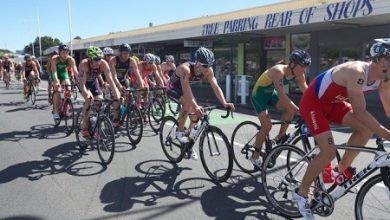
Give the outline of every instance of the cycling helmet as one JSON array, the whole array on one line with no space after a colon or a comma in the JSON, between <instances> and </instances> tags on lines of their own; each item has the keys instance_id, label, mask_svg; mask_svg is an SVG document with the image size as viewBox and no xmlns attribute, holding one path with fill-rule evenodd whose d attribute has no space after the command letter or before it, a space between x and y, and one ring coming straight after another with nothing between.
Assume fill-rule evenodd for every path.
<instances>
[{"instance_id":1,"label":"cycling helmet","mask_svg":"<svg viewBox=\"0 0 390 220\"><path fill-rule=\"evenodd\" d=\"M134 55L134 56L131 57L138 63L139 62L139 58L138 57Z\"/></svg>"},{"instance_id":2,"label":"cycling helmet","mask_svg":"<svg viewBox=\"0 0 390 220\"><path fill-rule=\"evenodd\" d=\"M27 60L31 60L31 56L28 54L27 53L24 57L24 60L27 61Z\"/></svg>"},{"instance_id":3,"label":"cycling helmet","mask_svg":"<svg viewBox=\"0 0 390 220\"><path fill-rule=\"evenodd\" d=\"M63 44L59 46L58 49L59 52L63 50L65 50L69 51L70 50L68 46L64 44Z\"/></svg>"},{"instance_id":4,"label":"cycling helmet","mask_svg":"<svg viewBox=\"0 0 390 220\"><path fill-rule=\"evenodd\" d=\"M372 58L377 58L382 56L389 57L390 57L390 38L386 38L388 39L375 39L376 43L373 44L370 49L370 54Z\"/></svg>"},{"instance_id":5,"label":"cycling helmet","mask_svg":"<svg viewBox=\"0 0 390 220\"><path fill-rule=\"evenodd\" d=\"M87 51L87 54L88 58L93 59L99 59L103 58L103 54L102 50L98 47L94 46L90 46Z\"/></svg>"},{"instance_id":6,"label":"cycling helmet","mask_svg":"<svg viewBox=\"0 0 390 220\"><path fill-rule=\"evenodd\" d=\"M156 65L160 65L161 63L161 58L160 57L155 55L155 61Z\"/></svg>"},{"instance_id":7,"label":"cycling helmet","mask_svg":"<svg viewBox=\"0 0 390 220\"><path fill-rule=\"evenodd\" d=\"M106 55L113 55L114 53L113 49L110 47L107 47L103 48L103 54Z\"/></svg>"},{"instance_id":8,"label":"cycling helmet","mask_svg":"<svg viewBox=\"0 0 390 220\"><path fill-rule=\"evenodd\" d=\"M167 62L174 62L175 61L174 56L170 55L168 55L165 57Z\"/></svg>"},{"instance_id":9,"label":"cycling helmet","mask_svg":"<svg viewBox=\"0 0 390 220\"><path fill-rule=\"evenodd\" d=\"M194 57L195 55L195 60L201 62L199 63L207 64L209 67L212 66L215 60L213 52L210 50L205 48L205 47L201 47L195 52Z\"/></svg>"},{"instance_id":10,"label":"cycling helmet","mask_svg":"<svg viewBox=\"0 0 390 220\"><path fill-rule=\"evenodd\" d=\"M309 66L311 63L311 56L306 52L302 50L295 50L290 54L289 59L290 63L292 63L304 66Z\"/></svg>"},{"instance_id":11,"label":"cycling helmet","mask_svg":"<svg viewBox=\"0 0 390 220\"><path fill-rule=\"evenodd\" d=\"M37 58L33 55L32 57L31 55L31 59L34 60Z\"/></svg>"},{"instance_id":12,"label":"cycling helmet","mask_svg":"<svg viewBox=\"0 0 390 220\"><path fill-rule=\"evenodd\" d=\"M144 55L143 60L144 61L149 64L154 64L156 62L155 57L153 54L149 53L148 53Z\"/></svg>"},{"instance_id":13,"label":"cycling helmet","mask_svg":"<svg viewBox=\"0 0 390 220\"><path fill-rule=\"evenodd\" d=\"M121 44L119 48L119 52L129 52L130 53L132 49L131 48L129 44Z\"/></svg>"}]
</instances>

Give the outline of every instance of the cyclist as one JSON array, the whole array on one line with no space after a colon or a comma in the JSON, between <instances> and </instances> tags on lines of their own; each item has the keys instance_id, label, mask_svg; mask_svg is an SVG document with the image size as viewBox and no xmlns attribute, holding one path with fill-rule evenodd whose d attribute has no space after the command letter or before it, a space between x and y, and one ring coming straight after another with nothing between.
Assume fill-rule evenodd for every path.
<instances>
[{"instance_id":1,"label":"cyclist","mask_svg":"<svg viewBox=\"0 0 390 220\"><path fill-rule=\"evenodd\" d=\"M15 76L18 81L22 80L21 79L21 75L23 66L22 66L21 62L18 62L15 66Z\"/></svg>"},{"instance_id":2,"label":"cyclist","mask_svg":"<svg viewBox=\"0 0 390 220\"><path fill-rule=\"evenodd\" d=\"M36 58L35 56L31 56L31 57L33 61L36 65L38 70L39 76L40 78L41 72L41 66L39 62Z\"/></svg>"},{"instance_id":3,"label":"cyclist","mask_svg":"<svg viewBox=\"0 0 390 220\"><path fill-rule=\"evenodd\" d=\"M53 51L49 56L48 61L46 65L46 70L47 70L49 74L48 86L47 90L48 88L48 101L51 105L52 103L52 91L53 93L52 82L53 80L52 75L51 61L53 57L53 56L57 54L57 51Z\"/></svg>"},{"instance_id":4,"label":"cyclist","mask_svg":"<svg viewBox=\"0 0 390 220\"><path fill-rule=\"evenodd\" d=\"M3 79L5 82L7 79L9 83L11 79L11 72L12 72L14 68L13 63L9 58L9 55L7 54L5 54L3 58L4 59L2 63Z\"/></svg>"},{"instance_id":5,"label":"cyclist","mask_svg":"<svg viewBox=\"0 0 390 220\"><path fill-rule=\"evenodd\" d=\"M70 50L67 45L63 44L58 47L58 55L54 55L51 59L51 73L53 81L52 83L54 92L53 97L53 116L54 120L60 119L59 112L60 98L61 87L64 87L66 94L70 94L70 85L71 85L67 69L69 67L71 67L76 76L78 72L75 61L69 54Z\"/></svg>"},{"instance_id":6,"label":"cyclist","mask_svg":"<svg viewBox=\"0 0 390 220\"><path fill-rule=\"evenodd\" d=\"M166 86L167 84L167 82L164 77L162 72L161 63L161 58L159 56L155 55L155 62L157 69L157 75L160 77L161 81L162 84L158 84L161 86Z\"/></svg>"},{"instance_id":7,"label":"cyclist","mask_svg":"<svg viewBox=\"0 0 390 220\"><path fill-rule=\"evenodd\" d=\"M110 88L114 98L114 118L117 117L119 106L119 100L120 94L118 89L115 85L114 81L112 77L108 63L103 59L103 53L101 49L94 46L90 46L87 51L88 58L82 60L79 66L80 72L81 74L80 85L83 97L84 97L85 101L83 109L83 122L81 134L83 137L87 138L91 135L88 130L89 116L89 108L91 100L98 101L102 100L102 93L100 89L99 84L97 79L99 75L104 74L106 79L110 86Z\"/></svg>"},{"instance_id":8,"label":"cyclist","mask_svg":"<svg viewBox=\"0 0 390 220\"><path fill-rule=\"evenodd\" d=\"M351 127L353 131L346 145L359 146L364 146L372 135L373 133L385 139L390 140L390 131L378 122L366 109L365 93L374 90L378 90L381 102L388 117L390 114L390 39L379 39L371 46L370 51L373 60L369 62L357 61L353 61L340 64L320 74L310 83L309 87L301 99L300 108L300 112L307 125L309 130L318 144L321 152L308 165L300 187L293 194L292 199L298 204L299 212L307 219L313 219L313 214L306 204L308 204L307 197L310 185L320 173L336 156L336 151L332 134L329 126L329 122ZM332 176L338 185L342 183L353 176L353 171L350 166L354 159L358 155L358 151L347 150L338 164L332 171Z\"/></svg>"},{"instance_id":9,"label":"cyclist","mask_svg":"<svg viewBox=\"0 0 390 220\"><path fill-rule=\"evenodd\" d=\"M181 143L185 143L189 142L189 138L186 135L184 126L189 112L190 113L195 113L198 119L204 114L201 108L197 103L190 86L190 82L203 80L207 80L210 84L219 102L226 108L234 112L234 104L226 102L224 95L216 80L212 66L215 60L214 55L211 50L201 47L194 53L195 62L187 62L180 65L178 67L172 75L169 81L168 90L168 97L174 101L183 105L183 107L179 113L178 122L178 130L176 133L176 137ZM192 124L191 123L190 129L196 125ZM194 151L192 157L196 158Z\"/></svg>"},{"instance_id":10,"label":"cyclist","mask_svg":"<svg viewBox=\"0 0 390 220\"><path fill-rule=\"evenodd\" d=\"M281 64L277 64L264 72L258 79L251 93L251 100L259 119L261 126L260 130L256 137L255 144L255 153L249 158L252 163L257 169L261 169L262 160L261 149L266 137L269 133L272 127L272 123L268 113L267 106L275 107L283 112L281 119L283 121L288 122L292 120L295 113L299 111L298 107L292 102L286 93L284 86L293 81L298 85L302 93L307 89L306 79L304 74L305 68L311 64L311 58L309 54L301 50L294 50L289 57L289 65ZM275 139L275 142L280 143L284 142L288 138L286 134L289 124L281 124L279 133Z\"/></svg>"},{"instance_id":11,"label":"cyclist","mask_svg":"<svg viewBox=\"0 0 390 220\"><path fill-rule=\"evenodd\" d=\"M156 60L155 55L151 54L152 53L148 53L144 55L143 60L138 63L138 67L145 85L147 87L152 86L150 87L154 87L157 83L159 85L163 85L163 81L162 80L158 74L158 70L156 64Z\"/></svg>"},{"instance_id":12,"label":"cyclist","mask_svg":"<svg viewBox=\"0 0 390 220\"><path fill-rule=\"evenodd\" d=\"M145 88L140 74L138 68L137 62L130 56L131 48L129 44L121 44L119 48L119 55L111 59L109 64L113 79L117 88L121 91L123 96L127 95L124 90L136 85L140 88ZM113 124L116 129L120 127L119 118L115 117L113 121Z\"/></svg>"},{"instance_id":13,"label":"cyclist","mask_svg":"<svg viewBox=\"0 0 390 220\"><path fill-rule=\"evenodd\" d=\"M114 52L112 48L110 47L106 47L104 48L103 49L104 59L105 59L108 64L110 61L114 56Z\"/></svg>"},{"instance_id":14,"label":"cyclist","mask_svg":"<svg viewBox=\"0 0 390 220\"><path fill-rule=\"evenodd\" d=\"M161 69L164 77L167 82L171 76L174 72L176 68L174 56L170 55L167 55L165 58L166 61L161 64Z\"/></svg>"},{"instance_id":15,"label":"cyclist","mask_svg":"<svg viewBox=\"0 0 390 220\"><path fill-rule=\"evenodd\" d=\"M38 76L38 70L36 65L35 62L32 61L31 56L27 54L27 55L24 56L25 63L23 65L24 76L23 74L22 76L24 84L24 100L27 101L28 101L28 97L27 92L31 89L28 85L28 80L31 76L34 80L36 77L37 74Z\"/></svg>"}]
</instances>

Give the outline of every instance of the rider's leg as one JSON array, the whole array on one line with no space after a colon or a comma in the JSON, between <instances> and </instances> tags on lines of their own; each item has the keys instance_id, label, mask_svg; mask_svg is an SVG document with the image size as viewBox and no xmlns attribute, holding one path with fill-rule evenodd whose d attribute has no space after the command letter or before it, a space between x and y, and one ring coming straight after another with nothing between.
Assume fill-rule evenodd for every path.
<instances>
[{"instance_id":1,"label":"rider's leg","mask_svg":"<svg viewBox=\"0 0 390 220\"><path fill-rule=\"evenodd\" d=\"M330 130L320 133L314 137L315 141L317 142L320 149L320 153L308 164L307 169L298 192L300 195L306 197L308 194L310 186L312 183L318 176L327 165L335 158L336 154L336 148L334 145L332 134Z\"/></svg>"},{"instance_id":2,"label":"rider's leg","mask_svg":"<svg viewBox=\"0 0 390 220\"><path fill-rule=\"evenodd\" d=\"M356 146L365 146L370 138L371 138L373 133L357 119L355 115L351 112L349 112L344 116L343 121L343 125L350 127L354 130L347 143L347 145ZM341 160L338 164L338 172L342 172L349 167L355 158L359 153L359 151L347 150L346 150Z\"/></svg>"},{"instance_id":3,"label":"rider's leg","mask_svg":"<svg viewBox=\"0 0 390 220\"><path fill-rule=\"evenodd\" d=\"M289 126L289 121L290 123L293 118L295 113L295 110L292 108L283 108L279 105L277 105L277 108L284 111L283 112L281 118L282 123L283 122L288 122L284 124L281 124L279 132L277 136L277 139L279 139L285 135L286 135L286 132Z\"/></svg>"},{"instance_id":4,"label":"rider's leg","mask_svg":"<svg viewBox=\"0 0 390 220\"><path fill-rule=\"evenodd\" d=\"M267 110L264 110L258 114L258 118L260 122L261 126L261 127L257 135L256 134L255 147L257 149L252 156L252 159L257 159L259 158L262 147L267 135L268 135L272 127L272 123Z\"/></svg>"},{"instance_id":5,"label":"rider's leg","mask_svg":"<svg viewBox=\"0 0 390 220\"><path fill-rule=\"evenodd\" d=\"M183 107L179 113L178 120L178 129L181 133L182 132L185 130L185 125L187 118L189 110L189 108L188 106L184 104L184 97L180 97L180 99L179 100Z\"/></svg>"},{"instance_id":6,"label":"rider's leg","mask_svg":"<svg viewBox=\"0 0 390 220\"><path fill-rule=\"evenodd\" d=\"M82 129L84 129L88 128L88 123L89 123L88 119L89 119L90 106L90 102L93 101L88 97L93 97L93 96L89 90L85 91L87 92L82 92L82 96L83 96L85 101L83 106L82 113L83 111L83 116Z\"/></svg>"}]
</instances>

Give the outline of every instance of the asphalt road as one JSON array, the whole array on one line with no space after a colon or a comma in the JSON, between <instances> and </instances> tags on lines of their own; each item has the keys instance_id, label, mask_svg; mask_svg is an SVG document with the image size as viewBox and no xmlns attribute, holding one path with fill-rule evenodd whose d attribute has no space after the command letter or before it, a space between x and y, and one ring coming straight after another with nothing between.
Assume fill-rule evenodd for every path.
<instances>
[{"instance_id":1,"label":"asphalt road","mask_svg":"<svg viewBox=\"0 0 390 220\"><path fill-rule=\"evenodd\" d=\"M97 151L91 150L82 153L78 150L75 135L66 136L63 125L58 128L54 128L51 113L51 106L48 105L46 91L40 90L37 103L33 106L22 101L22 88L20 83L14 81L9 90L4 89L4 83L0 81L0 166L0 219L171 219L284 219L272 207L264 195L259 173L251 175L241 172L236 165L232 175L225 184L216 184L207 176L199 160L185 160L178 164L169 163L163 153L157 135L146 127L141 143L135 147L130 145L126 137L118 137L114 161L106 168L100 165ZM337 201L335 210L330 219L354 219L354 203L356 194L349 194ZM221 128L230 139L234 127L243 120L258 121L254 116L236 113L234 119L220 119L218 114L223 112L216 112L210 122ZM337 144L345 142L348 136L342 128L334 133ZM355 163L358 168L363 167L373 156L361 154ZM383 214L383 219L390 219L390 204L387 204L387 214ZM45 88L47 82L42 82L40 87ZM76 106L80 107L81 99ZM371 145L375 142L371 140Z\"/></svg>"}]
</instances>

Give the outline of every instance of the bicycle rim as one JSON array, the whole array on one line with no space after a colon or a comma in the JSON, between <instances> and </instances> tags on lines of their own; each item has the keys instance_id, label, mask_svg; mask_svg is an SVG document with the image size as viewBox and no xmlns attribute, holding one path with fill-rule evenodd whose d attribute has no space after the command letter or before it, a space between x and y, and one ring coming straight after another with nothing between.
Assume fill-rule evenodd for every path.
<instances>
[{"instance_id":1,"label":"bicycle rim","mask_svg":"<svg viewBox=\"0 0 390 220\"><path fill-rule=\"evenodd\" d=\"M207 130L205 130L201 137L199 144L199 151L202 164L208 176L215 181L219 182L223 182L227 180L230 176L232 171L233 163L233 152L231 148L228 140L224 133L218 128L213 126L209 126Z\"/></svg>"},{"instance_id":2,"label":"bicycle rim","mask_svg":"<svg viewBox=\"0 0 390 220\"><path fill-rule=\"evenodd\" d=\"M160 128L160 124L165 114L163 106L159 100L155 99L156 100L153 100L148 110L148 115L149 123L154 132L158 132Z\"/></svg>"},{"instance_id":3,"label":"bicycle rim","mask_svg":"<svg viewBox=\"0 0 390 220\"><path fill-rule=\"evenodd\" d=\"M134 145L138 144L141 140L143 132L143 121L142 116L139 110L134 106L133 106L128 109L126 121L126 125L127 135L132 145Z\"/></svg>"},{"instance_id":4,"label":"bicycle rim","mask_svg":"<svg viewBox=\"0 0 390 220\"><path fill-rule=\"evenodd\" d=\"M369 179L369 180L363 185L358 194L356 198L355 205L355 218L359 220L374 219L390 219L390 193L387 188L384 184L381 174L379 174Z\"/></svg>"},{"instance_id":5,"label":"bicycle rim","mask_svg":"<svg viewBox=\"0 0 390 220\"><path fill-rule=\"evenodd\" d=\"M176 138L176 132L178 124L177 120L171 116L165 116L161 124L159 135L161 147L162 147L164 153L168 159L172 162L176 163L180 162L183 158L185 153L182 149L183 149L181 144Z\"/></svg>"},{"instance_id":6,"label":"bicycle rim","mask_svg":"<svg viewBox=\"0 0 390 220\"><path fill-rule=\"evenodd\" d=\"M95 132L97 132L96 139L96 145L98 152L99 157L103 165L108 165L112 160L114 155L115 147L115 136L113 127L111 121L104 115L100 115L98 125Z\"/></svg>"},{"instance_id":7,"label":"bicycle rim","mask_svg":"<svg viewBox=\"0 0 390 220\"><path fill-rule=\"evenodd\" d=\"M70 99L66 99L64 104L63 115L62 117L64 118L66 129L66 131L68 135L72 133L74 128L74 110L72 101Z\"/></svg>"},{"instance_id":8,"label":"bicycle rim","mask_svg":"<svg viewBox=\"0 0 390 220\"><path fill-rule=\"evenodd\" d=\"M256 171L254 165L249 160L252 155L255 151L254 146L256 135L260 129L260 126L254 122L250 121L246 121L241 123L235 128L231 139L231 143L233 150L234 156L234 160L237 166L243 171L247 173L252 173Z\"/></svg>"},{"instance_id":9,"label":"bicycle rim","mask_svg":"<svg viewBox=\"0 0 390 220\"><path fill-rule=\"evenodd\" d=\"M305 154L302 150L292 145L279 145L270 151L263 162L261 175L264 191L267 199L283 216L287 217L296 218L301 216L296 205L292 200L292 193L300 184L308 164L308 158L302 158ZM290 155L291 169L288 169L286 165L288 154ZM268 167L268 163L274 163L271 169Z\"/></svg>"},{"instance_id":10,"label":"bicycle rim","mask_svg":"<svg viewBox=\"0 0 390 220\"><path fill-rule=\"evenodd\" d=\"M36 92L34 87L32 85L30 88L30 100L32 105L34 105L36 101Z\"/></svg>"}]
</instances>

